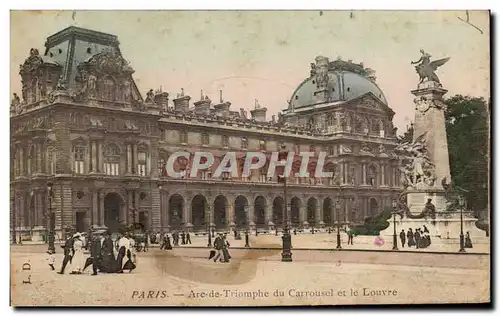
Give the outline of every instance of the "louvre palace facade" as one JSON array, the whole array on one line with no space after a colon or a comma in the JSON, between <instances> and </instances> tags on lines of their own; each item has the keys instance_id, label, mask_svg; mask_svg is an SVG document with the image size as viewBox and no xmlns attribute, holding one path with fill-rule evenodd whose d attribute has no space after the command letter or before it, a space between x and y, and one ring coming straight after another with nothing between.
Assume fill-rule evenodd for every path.
<instances>
[{"instance_id":1,"label":"louvre palace facade","mask_svg":"<svg viewBox=\"0 0 500 316\"><path fill-rule=\"evenodd\" d=\"M400 191L399 160L393 151L396 146L396 135L392 120L394 113L389 107L383 93L376 84L373 70L349 61L317 57L305 79L293 93L289 102L278 116L266 117L266 107L254 103L248 111L243 104L236 111L230 102L223 100L222 92L212 100L203 94L191 96L180 88L170 87L175 93L152 89L142 95L134 82L132 66L122 57L117 36L76 27L69 27L47 38L43 55L34 47L20 67L22 91L14 96L10 111L11 135L11 226L20 234L37 238L47 229L49 208L53 212L56 232L60 237L66 227L75 227L79 231L85 231L92 225L105 225L113 231L121 224L139 222L152 231L167 231L177 229L206 230L209 226L221 229L249 227L264 230L283 225L284 212L283 185L260 170L253 170L248 177L224 175L220 178L212 177L212 170L200 171L197 178L171 179L165 171L167 158L176 151L210 151L218 161L228 151L237 152L239 165L247 151L260 151L267 155L283 146L296 153L307 151L328 153L324 171L334 171L336 178L296 178L292 175L287 181L288 219L294 227L328 227L338 220L343 223L357 223L391 205L392 200ZM189 167L189 161L175 164L182 170ZM52 198L48 198L48 183L52 184Z\"/></svg>"}]
</instances>

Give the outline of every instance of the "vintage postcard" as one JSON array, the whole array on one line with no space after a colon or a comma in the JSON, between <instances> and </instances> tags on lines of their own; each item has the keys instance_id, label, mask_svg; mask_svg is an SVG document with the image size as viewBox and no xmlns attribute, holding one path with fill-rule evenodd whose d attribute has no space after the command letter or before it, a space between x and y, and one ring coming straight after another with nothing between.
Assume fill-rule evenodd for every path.
<instances>
[{"instance_id":1,"label":"vintage postcard","mask_svg":"<svg viewBox=\"0 0 500 316\"><path fill-rule=\"evenodd\" d=\"M10 285L12 306L274 306L490 303L490 105L490 11L315 11L11 11L10 73L11 87L10 122Z\"/></svg>"}]
</instances>

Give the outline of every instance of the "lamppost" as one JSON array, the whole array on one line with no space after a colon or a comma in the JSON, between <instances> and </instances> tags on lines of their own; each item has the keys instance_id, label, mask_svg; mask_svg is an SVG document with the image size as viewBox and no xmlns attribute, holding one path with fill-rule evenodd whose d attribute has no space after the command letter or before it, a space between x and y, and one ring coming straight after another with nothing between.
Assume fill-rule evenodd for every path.
<instances>
[{"instance_id":1,"label":"lamppost","mask_svg":"<svg viewBox=\"0 0 500 316\"><path fill-rule=\"evenodd\" d=\"M11 197L12 216L12 243L15 244L17 243L16 230L16 215L17 209L15 205L16 203L15 194L12 194Z\"/></svg>"},{"instance_id":2,"label":"lamppost","mask_svg":"<svg viewBox=\"0 0 500 316\"><path fill-rule=\"evenodd\" d=\"M284 229L282 239L282 262L292 262L291 243L291 236L289 231L288 222L288 215L287 194L286 175L285 173L286 167L284 167L283 175L278 175L278 181L283 183L284 197ZM283 163L287 161L288 153L284 144L279 153L278 160Z\"/></svg>"},{"instance_id":3,"label":"lamppost","mask_svg":"<svg viewBox=\"0 0 500 316\"><path fill-rule=\"evenodd\" d=\"M311 229L312 227L311 232L313 234L315 234L314 230L314 226L315 220L313 219L311 219Z\"/></svg>"},{"instance_id":4,"label":"lamppost","mask_svg":"<svg viewBox=\"0 0 500 316\"><path fill-rule=\"evenodd\" d=\"M249 207L247 204L244 208L245 212L246 220L245 242L245 248L250 248L249 241Z\"/></svg>"},{"instance_id":5,"label":"lamppost","mask_svg":"<svg viewBox=\"0 0 500 316\"><path fill-rule=\"evenodd\" d=\"M48 181L47 186L48 200L49 204L48 215L48 221L49 221L48 225L49 229L48 236L48 250L54 253L55 253L55 248L54 241L55 243L55 238L54 234L55 226L54 214L52 208L52 200L54 196L53 191L53 183Z\"/></svg>"},{"instance_id":6,"label":"lamppost","mask_svg":"<svg viewBox=\"0 0 500 316\"><path fill-rule=\"evenodd\" d=\"M206 222L206 224L208 235L208 242L207 247L211 248L212 246L212 242L210 228L210 223L208 222Z\"/></svg>"},{"instance_id":7,"label":"lamppost","mask_svg":"<svg viewBox=\"0 0 500 316\"><path fill-rule=\"evenodd\" d=\"M396 199L392 201L393 213L392 211L393 217L393 246L392 250L394 251L398 251L397 241L396 222L396 215L398 214L397 210L397 206L398 206Z\"/></svg>"},{"instance_id":8,"label":"lamppost","mask_svg":"<svg viewBox=\"0 0 500 316\"><path fill-rule=\"evenodd\" d=\"M341 245L340 228L340 216L341 202L340 197L336 202L336 206L337 224L337 244L336 248L338 249L342 249Z\"/></svg>"},{"instance_id":9,"label":"lamppost","mask_svg":"<svg viewBox=\"0 0 500 316\"><path fill-rule=\"evenodd\" d=\"M460 209L460 247L459 252L466 252L465 247L464 237L463 230L463 210L465 207L466 200L465 199L463 195L460 195L458 198L459 205Z\"/></svg>"}]
</instances>

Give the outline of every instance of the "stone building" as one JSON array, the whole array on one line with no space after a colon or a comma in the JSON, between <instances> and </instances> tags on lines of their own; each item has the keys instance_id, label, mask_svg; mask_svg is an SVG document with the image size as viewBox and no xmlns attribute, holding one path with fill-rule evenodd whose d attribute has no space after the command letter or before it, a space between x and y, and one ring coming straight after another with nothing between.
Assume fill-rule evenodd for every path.
<instances>
[{"instance_id":1,"label":"stone building","mask_svg":"<svg viewBox=\"0 0 500 316\"><path fill-rule=\"evenodd\" d=\"M283 225L283 185L256 169L249 177L232 178L226 174L221 178L212 178L212 170L201 171L196 179L170 179L165 171L165 164L170 154L179 150L212 152L217 162L228 151L236 151L239 159L248 151L272 152L284 145L291 151L328 152L325 170L335 171L338 180L321 178L289 178L287 199L289 206L289 218L293 226L330 226L335 221L356 223L390 205L392 199L399 190L398 158L393 152L396 140L392 120L394 114L375 82L372 70L351 62L317 57L309 75L297 88L287 106L277 117L266 118L267 109L256 102L249 116L244 108L233 112L230 102L224 101L221 91L218 103L203 95L191 105L191 97L182 90L170 101L168 92L150 90L142 97L132 77L134 70L121 54L117 36L75 27L69 27L47 38L43 55L33 48L20 68L22 96L15 95L11 105L11 220L17 232L37 238L45 231L50 205L58 234L66 227L75 225L78 231L85 231L92 225L106 225L113 231L121 223L139 222L153 230L189 228L202 231L210 226L225 229L231 226L265 229ZM177 161L177 168L188 168L189 162ZM53 195L49 202L47 186L51 182Z\"/></svg>"}]
</instances>

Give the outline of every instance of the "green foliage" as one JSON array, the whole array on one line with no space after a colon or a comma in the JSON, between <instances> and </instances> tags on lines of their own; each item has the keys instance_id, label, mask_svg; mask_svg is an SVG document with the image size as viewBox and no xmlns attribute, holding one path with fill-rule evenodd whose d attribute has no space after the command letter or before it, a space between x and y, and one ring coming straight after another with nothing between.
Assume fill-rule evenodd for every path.
<instances>
[{"instance_id":1,"label":"green foliage","mask_svg":"<svg viewBox=\"0 0 500 316\"><path fill-rule=\"evenodd\" d=\"M356 235L365 235L374 236L379 235L379 232L385 230L389 225L388 221L391 217L392 208L386 207L382 212L372 217L365 218L364 225L355 227L351 231Z\"/></svg>"},{"instance_id":2,"label":"green foliage","mask_svg":"<svg viewBox=\"0 0 500 316\"><path fill-rule=\"evenodd\" d=\"M467 96L457 95L446 100L447 107L445 111L445 119L449 153L451 173L453 184L458 186L468 191L465 195L467 200L467 207L476 212L476 216L487 210L488 204L489 147L489 106L483 98L476 98Z\"/></svg>"}]
</instances>

